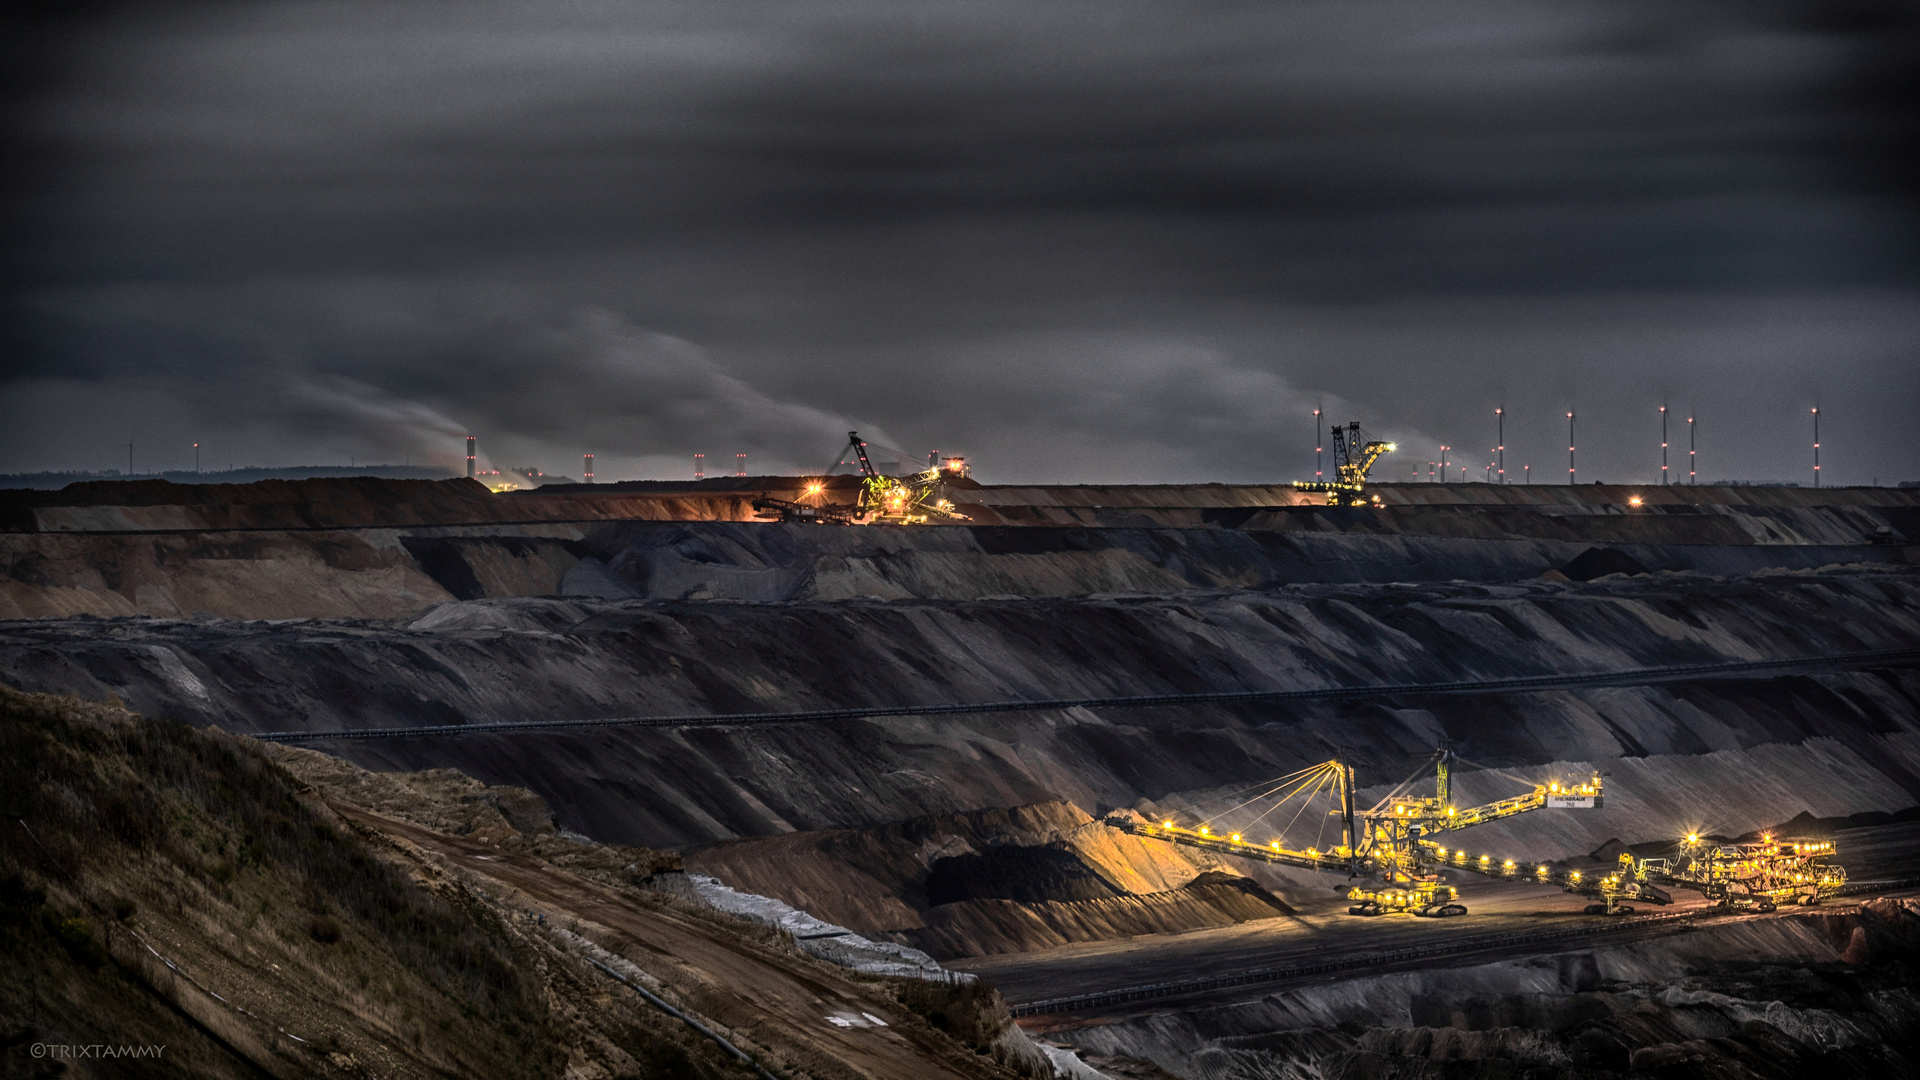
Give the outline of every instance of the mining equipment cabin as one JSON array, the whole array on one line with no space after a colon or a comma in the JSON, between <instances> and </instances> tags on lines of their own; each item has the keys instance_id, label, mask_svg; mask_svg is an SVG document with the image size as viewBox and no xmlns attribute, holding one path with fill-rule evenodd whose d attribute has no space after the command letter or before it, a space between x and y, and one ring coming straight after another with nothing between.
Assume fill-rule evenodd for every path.
<instances>
[{"instance_id":1,"label":"mining equipment cabin","mask_svg":"<svg viewBox=\"0 0 1920 1080\"><path fill-rule=\"evenodd\" d=\"M1672 858L1641 859L1626 853L1613 873L1589 873L1476 853L1443 842L1448 833L1542 809L1598 809L1604 806L1604 781L1598 773L1579 783L1549 782L1519 796L1465 809L1453 805L1450 776L1457 757L1443 746L1431 761L1435 784L1431 798L1403 794L1409 779L1371 809L1356 812L1353 804L1354 776L1351 766L1333 760L1293 775L1301 778L1280 802L1331 784L1337 796L1342 843L1328 850L1286 848L1278 838L1263 845L1238 833L1218 836L1207 823L1190 830L1169 819L1155 823L1124 814L1109 815L1106 824L1141 836L1205 849L1220 854L1372 880L1347 890L1350 915L1367 916L1401 912L1427 917L1451 917L1468 913L1441 871L1459 870L1497 879L1547 885L1597 901L1586 908L1588 914L1630 914L1632 901L1664 906L1672 902L1668 887L1701 892L1710 902L1738 910L1771 911L1781 903L1813 904L1836 893L1847 881L1844 869L1830 862L1835 850L1829 840L1763 838L1759 844L1710 844L1690 834Z\"/></svg>"}]
</instances>

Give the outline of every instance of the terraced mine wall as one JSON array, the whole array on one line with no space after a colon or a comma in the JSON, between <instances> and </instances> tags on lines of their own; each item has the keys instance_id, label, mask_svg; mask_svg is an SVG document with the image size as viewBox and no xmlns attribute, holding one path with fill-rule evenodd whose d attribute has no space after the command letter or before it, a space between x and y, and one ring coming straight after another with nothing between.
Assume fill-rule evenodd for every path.
<instances>
[{"instance_id":1,"label":"terraced mine wall","mask_svg":"<svg viewBox=\"0 0 1920 1080\"><path fill-rule=\"evenodd\" d=\"M997 488L974 485L956 491L974 522L962 525L846 528L752 522L751 500L763 494L795 498L794 478L729 478L723 481L558 487L495 496L473 481L322 480L234 485L177 485L160 482L75 484L60 492L0 492L0 617L35 618L85 614L252 618L404 618L435 602L523 596L749 600L1064 596L1313 582L1515 580L1578 569L1582 555L1608 554L1599 569L1690 570L1722 575L1847 563L1920 561L1920 492L1892 489L1525 487L1474 485L1380 485L1382 508L1309 507L1288 487Z\"/></svg>"},{"instance_id":2,"label":"terraced mine wall","mask_svg":"<svg viewBox=\"0 0 1920 1080\"><path fill-rule=\"evenodd\" d=\"M1045 600L764 603L517 599L444 604L408 624L374 621L37 620L0 624L0 674L21 689L119 697L141 711L244 732L704 713L1448 681L1899 648L1920 644L1920 570L1860 568L1716 578L1687 573L1517 584L1317 585L1142 597ZM596 729L335 743L351 759L374 768L456 767L490 782L524 785L547 797L568 826L598 838L659 846L801 830L864 827L924 815L1065 800L1087 812L1255 781L1345 754L1371 782L1399 780L1446 737L1469 759L1511 769L1613 772L1605 812L1540 814L1477 830L1529 858L1590 850L1608 838L1651 839L1690 823L1741 831L1808 809L1818 816L1901 809L1920 800L1920 673L1900 667L1524 693L840 721L741 728Z\"/></svg>"},{"instance_id":3,"label":"terraced mine wall","mask_svg":"<svg viewBox=\"0 0 1920 1080\"><path fill-rule=\"evenodd\" d=\"M1490 488L1483 485L1381 485L1381 508L1308 507L1285 487L959 488L973 524L846 528L748 522L753 498L778 484L732 480L490 495L476 484L331 481L179 491L170 485L95 485L1 501L0 680L24 689L118 698L144 712L250 733L1465 681L1920 647L1920 493L1879 489ZM1236 787L1341 755L1376 798L1447 738L1463 757L1530 779L1609 773L1604 811L1539 813L1473 830L1473 845L1517 858L1556 859L1698 829L1732 835L1792 818L1900 810L1920 802L1920 671L1893 661L1726 677L1476 695L1431 694L725 726L582 729L332 742L325 747L371 769L452 768L543 795L566 827L605 841L690 848L690 864L847 925L948 956L973 956L1274 918L1325 881L1158 850L1094 823L1109 808L1174 812ZM1511 779L1469 770L1455 779L1466 799L1513 795Z\"/></svg>"}]
</instances>

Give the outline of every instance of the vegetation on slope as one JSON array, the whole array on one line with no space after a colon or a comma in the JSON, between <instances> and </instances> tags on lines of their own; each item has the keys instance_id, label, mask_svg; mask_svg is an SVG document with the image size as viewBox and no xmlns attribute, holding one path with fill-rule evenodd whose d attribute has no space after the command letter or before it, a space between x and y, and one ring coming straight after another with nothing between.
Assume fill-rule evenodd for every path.
<instances>
[{"instance_id":1,"label":"vegetation on slope","mask_svg":"<svg viewBox=\"0 0 1920 1080\"><path fill-rule=\"evenodd\" d=\"M83 1044L124 1042L132 1025L170 1045L163 1064L182 1073L252 1073L236 1059L273 1071L359 1064L437 1071L487 1065L494 1076L537 1075L550 1071L559 1051L547 1027L544 989L514 941L485 912L423 887L298 793L285 773L239 739L134 716L109 706L0 691L0 798L7 819L0 840L5 949L28 962L10 967L0 986L0 1010L14 1019L9 1041ZM209 1008L213 993L226 998L233 1008Z\"/></svg>"},{"instance_id":2,"label":"vegetation on slope","mask_svg":"<svg viewBox=\"0 0 1920 1080\"><path fill-rule=\"evenodd\" d=\"M369 827L248 739L140 717L113 706L0 689L0 954L0 1075L317 1076L428 1076L733 1077L753 1072L587 963L578 934L523 916L477 879ZM635 893L634 880L675 864L670 854L586 844L557 835L538 799L443 771L395 779L354 771L350 778L390 811L411 800L412 817L526 854L531 870L600 878ZM747 1044L780 1076L859 1076L865 1073L789 1047ZM1009 1075L962 1044L982 1028L971 1016L949 1041L922 1022L935 1052L967 1066L955 1075ZM129 1063L33 1055L37 1046L164 1046L159 1055ZM791 945L742 924L727 932L745 957L791 952ZM564 873L532 855L542 848L575 866ZM872 987L875 1001L899 992L885 983Z\"/></svg>"}]
</instances>

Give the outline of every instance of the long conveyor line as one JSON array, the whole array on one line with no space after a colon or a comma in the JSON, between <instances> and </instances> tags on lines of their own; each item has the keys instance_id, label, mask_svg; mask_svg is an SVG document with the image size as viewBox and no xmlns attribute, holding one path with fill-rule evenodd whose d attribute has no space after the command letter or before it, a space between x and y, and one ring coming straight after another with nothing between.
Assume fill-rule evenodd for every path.
<instances>
[{"instance_id":1,"label":"long conveyor line","mask_svg":"<svg viewBox=\"0 0 1920 1080\"><path fill-rule=\"evenodd\" d=\"M271 742L304 742L335 739L420 738L607 727L751 726L851 719L1052 711L1081 707L1107 709L1294 700L1328 700L1430 694L1495 694L1535 690L1627 685L1634 686L1756 673L1908 664L1920 659L1920 647L1765 660L1679 665L1621 670L1460 681L1282 689L845 708L796 711L620 717L396 727L391 726L259 733L252 737Z\"/></svg>"}]
</instances>

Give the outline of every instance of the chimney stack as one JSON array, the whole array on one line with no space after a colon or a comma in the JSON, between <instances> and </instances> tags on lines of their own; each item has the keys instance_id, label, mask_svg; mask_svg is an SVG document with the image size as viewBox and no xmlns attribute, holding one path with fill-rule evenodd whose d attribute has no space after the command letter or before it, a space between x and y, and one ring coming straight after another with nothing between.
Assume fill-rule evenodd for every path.
<instances>
[{"instance_id":1,"label":"chimney stack","mask_svg":"<svg viewBox=\"0 0 1920 1080\"><path fill-rule=\"evenodd\" d=\"M476 437L469 435L466 439L467 448L466 455L466 477L471 479L476 477Z\"/></svg>"}]
</instances>

